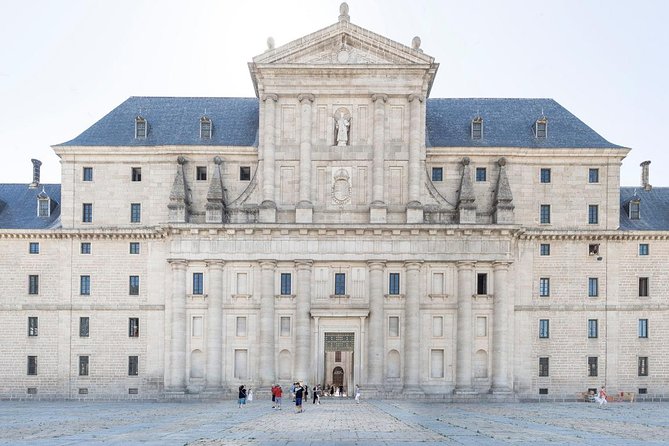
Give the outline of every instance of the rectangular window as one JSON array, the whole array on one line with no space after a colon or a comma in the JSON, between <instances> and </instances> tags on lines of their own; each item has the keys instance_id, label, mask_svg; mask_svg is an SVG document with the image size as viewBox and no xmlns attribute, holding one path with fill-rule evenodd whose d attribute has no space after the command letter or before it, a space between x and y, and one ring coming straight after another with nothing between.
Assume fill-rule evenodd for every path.
<instances>
[{"instance_id":1,"label":"rectangular window","mask_svg":"<svg viewBox=\"0 0 669 446\"><path fill-rule=\"evenodd\" d=\"M547 319L540 319L539 322L539 338L549 338L550 333L549 332L549 320Z\"/></svg>"},{"instance_id":2,"label":"rectangular window","mask_svg":"<svg viewBox=\"0 0 669 446\"><path fill-rule=\"evenodd\" d=\"M598 320L596 319L588 319L588 338L598 338Z\"/></svg>"},{"instance_id":3,"label":"rectangular window","mask_svg":"<svg viewBox=\"0 0 669 446\"><path fill-rule=\"evenodd\" d=\"M632 220L639 220L640 218L640 201L636 200L632 201L630 201L629 206L629 218Z\"/></svg>"},{"instance_id":4,"label":"rectangular window","mask_svg":"<svg viewBox=\"0 0 669 446\"><path fill-rule=\"evenodd\" d=\"M639 277L638 283L639 297L648 297L649 295L649 278L647 277Z\"/></svg>"},{"instance_id":5,"label":"rectangular window","mask_svg":"<svg viewBox=\"0 0 669 446\"><path fill-rule=\"evenodd\" d=\"M192 294L195 295L202 295L204 294L203 289L203 273L199 272L195 272L197 273L193 273L193 281Z\"/></svg>"},{"instance_id":6,"label":"rectangular window","mask_svg":"<svg viewBox=\"0 0 669 446\"><path fill-rule=\"evenodd\" d=\"M90 295L91 289L91 283L90 276L88 275L81 275L80 278L80 295Z\"/></svg>"},{"instance_id":7,"label":"rectangular window","mask_svg":"<svg viewBox=\"0 0 669 446\"><path fill-rule=\"evenodd\" d=\"M550 295L550 278L540 278L539 289L539 296L542 297L549 297Z\"/></svg>"},{"instance_id":8,"label":"rectangular window","mask_svg":"<svg viewBox=\"0 0 669 446\"><path fill-rule=\"evenodd\" d=\"M34 336L38 336L38 317L28 317L28 336L32 337Z\"/></svg>"},{"instance_id":9,"label":"rectangular window","mask_svg":"<svg viewBox=\"0 0 669 446\"><path fill-rule=\"evenodd\" d=\"M391 295L399 295L400 293L400 274L398 273L390 273L389 276L389 289L388 294Z\"/></svg>"},{"instance_id":10,"label":"rectangular window","mask_svg":"<svg viewBox=\"0 0 669 446\"><path fill-rule=\"evenodd\" d=\"M346 293L346 278L345 273L335 273L335 290L334 294L337 295L345 295Z\"/></svg>"},{"instance_id":11,"label":"rectangular window","mask_svg":"<svg viewBox=\"0 0 669 446\"><path fill-rule=\"evenodd\" d=\"M129 318L129 329L128 333L129 337L139 337L140 333L140 322L139 318Z\"/></svg>"},{"instance_id":12,"label":"rectangular window","mask_svg":"<svg viewBox=\"0 0 669 446\"><path fill-rule=\"evenodd\" d=\"M487 181L487 171L485 167L477 167L475 173L476 171L476 181L479 182L483 182Z\"/></svg>"},{"instance_id":13,"label":"rectangular window","mask_svg":"<svg viewBox=\"0 0 669 446\"><path fill-rule=\"evenodd\" d=\"M131 214L130 219L131 223L139 223L141 220L141 204L139 203L131 203Z\"/></svg>"},{"instance_id":14,"label":"rectangular window","mask_svg":"<svg viewBox=\"0 0 669 446\"><path fill-rule=\"evenodd\" d=\"M239 177L240 181L249 181L251 176L250 173L251 171L250 166L240 166L240 175Z\"/></svg>"},{"instance_id":15,"label":"rectangular window","mask_svg":"<svg viewBox=\"0 0 669 446\"><path fill-rule=\"evenodd\" d=\"M588 177L589 183L599 183L599 169L597 168L590 168L589 170Z\"/></svg>"},{"instance_id":16,"label":"rectangular window","mask_svg":"<svg viewBox=\"0 0 669 446\"><path fill-rule=\"evenodd\" d=\"M549 358L547 357L540 357L539 360L539 376L542 377L548 377L549 375Z\"/></svg>"},{"instance_id":17,"label":"rectangular window","mask_svg":"<svg viewBox=\"0 0 669 446\"><path fill-rule=\"evenodd\" d=\"M78 372L79 376L88 376L89 374L89 356L79 356L79 365Z\"/></svg>"},{"instance_id":18,"label":"rectangular window","mask_svg":"<svg viewBox=\"0 0 669 446\"><path fill-rule=\"evenodd\" d=\"M551 169L549 168L541 168L540 171L540 182L543 183L551 183Z\"/></svg>"},{"instance_id":19,"label":"rectangular window","mask_svg":"<svg viewBox=\"0 0 669 446\"><path fill-rule=\"evenodd\" d=\"M432 181L435 182L439 182L443 181L443 168L441 167L433 167L432 170Z\"/></svg>"},{"instance_id":20,"label":"rectangular window","mask_svg":"<svg viewBox=\"0 0 669 446\"><path fill-rule=\"evenodd\" d=\"M397 316L390 316L388 320L388 336L391 337L399 337L400 333L399 324L399 317Z\"/></svg>"},{"instance_id":21,"label":"rectangular window","mask_svg":"<svg viewBox=\"0 0 669 446\"><path fill-rule=\"evenodd\" d=\"M342 360L342 356L341 351L335 351L335 362L341 362Z\"/></svg>"},{"instance_id":22,"label":"rectangular window","mask_svg":"<svg viewBox=\"0 0 669 446\"><path fill-rule=\"evenodd\" d=\"M140 243L138 242L130 242L129 247L129 253L132 254L139 254L140 252Z\"/></svg>"},{"instance_id":23,"label":"rectangular window","mask_svg":"<svg viewBox=\"0 0 669 446\"><path fill-rule=\"evenodd\" d=\"M430 378L444 378L444 349L431 349L431 357Z\"/></svg>"},{"instance_id":24,"label":"rectangular window","mask_svg":"<svg viewBox=\"0 0 669 446\"><path fill-rule=\"evenodd\" d=\"M39 199L38 202L38 216L41 217L49 217L50 215L50 199Z\"/></svg>"},{"instance_id":25,"label":"rectangular window","mask_svg":"<svg viewBox=\"0 0 669 446\"><path fill-rule=\"evenodd\" d=\"M482 137L482 118L478 117L480 118L476 118L472 121L471 128L471 135L472 139L481 139Z\"/></svg>"},{"instance_id":26,"label":"rectangular window","mask_svg":"<svg viewBox=\"0 0 669 446\"><path fill-rule=\"evenodd\" d=\"M90 325L89 317L80 317L79 320L79 336L82 337L89 337L89 333Z\"/></svg>"},{"instance_id":27,"label":"rectangular window","mask_svg":"<svg viewBox=\"0 0 669 446\"><path fill-rule=\"evenodd\" d=\"M92 222L93 205L90 203L83 203L82 206L82 222L88 223Z\"/></svg>"},{"instance_id":28,"label":"rectangular window","mask_svg":"<svg viewBox=\"0 0 669 446\"><path fill-rule=\"evenodd\" d=\"M93 181L93 168L91 167L83 167L83 181L88 182Z\"/></svg>"},{"instance_id":29,"label":"rectangular window","mask_svg":"<svg viewBox=\"0 0 669 446\"><path fill-rule=\"evenodd\" d=\"M596 278L590 277L592 278L588 278L588 297L598 297L598 278Z\"/></svg>"},{"instance_id":30,"label":"rectangular window","mask_svg":"<svg viewBox=\"0 0 669 446\"><path fill-rule=\"evenodd\" d=\"M591 224L598 224L598 205L589 205L588 208L588 223Z\"/></svg>"},{"instance_id":31,"label":"rectangular window","mask_svg":"<svg viewBox=\"0 0 669 446\"><path fill-rule=\"evenodd\" d=\"M291 335L291 322L290 317L284 316L283 315L280 319L280 336L285 337L287 337Z\"/></svg>"},{"instance_id":32,"label":"rectangular window","mask_svg":"<svg viewBox=\"0 0 669 446\"><path fill-rule=\"evenodd\" d=\"M80 247L80 253L83 254L90 254L91 252L91 243L89 242L81 242Z\"/></svg>"},{"instance_id":33,"label":"rectangular window","mask_svg":"<svg viewBox=\"0 0 669 446\"><path fill-rule=\"evenodd\" d=\"M39 276L37 275L29 275L29 291L28 289L29 294L33 294L34 295L39 294Z\"/></svg>"},{"instance_id":34,"label":"rectangular window","mask_svg":"<svg viewBox=\"0 0 669 446\"><path fill-rule=\"evenodd\" d=\"M648 338L648 319L639 319L638 322L638 337L641 338Z\"/></svg>"},{"instance_id":35,"label":"rectangular window","mask_svg":"<svg viewBox=\"0 0 669 446\"><path fill-rule=\"evenodd\" d=\"M432 333L433 337L443 337L443 330L444 326L443 321L443 316L434 316L433 318L432 329Z\"/></svg>"},{"instance_id":36,"label":"rectangular window","mask_svg":"<svg viewBox=\"0 0 669 446\"><path fill-rule=\"evenodd\" d=\"M139 295L140 277L138 276L129 276L129 295Z\"/></svg>"},{"instance_id":37,"label":"rectangular window","mask_svg":"<svg viewBox=\"0 0 669 446\"><path fill-rule=\"evenodd\" d=\"M141 167L132 167L131 170L131 181L134 182L139 182L142 180Z\"/></svg>"},{"instance_id":38,"label":"rectangular window","mask_svg":"<svg viewBox=\"0 0 669 446\"><path fill-rule=\"evenodd\" d=\"M477 273L477 295L486 295L488 294L487 285L487 273Z\"/></svg>"},{"instance_id":39,"label":"rectangular window","mask_svg":"<svg viewBox=\"0 0 669 446\"><path fill-rule=\"evenodd\" d=\"M243 316L238 316L236 319L236 332L235 332L237 337L246 337L247 335L247 318Z\"/></svg>"},{"instance_id":40,"label":"rectangular window","mask_svg":"<svg viewBox=\"0 0 669 446\"><path fill-rule=\"evenodd\" d=\"M648 376L648 357L638 357L638 376Z\"/></svg>"},{"instance_id":41,"label":"rectangular window","mask_svg":"<svg viewBox=\"0 0 669 446\"><path fill-rule=\"evenodd\" d=\"M196 180L201 181L206 181L207 179L207 167L205 166L197 166L196 169Z\"/></svg>"},{"instance_id":42,"label":"rectangular window","mask_svg":"<svg viewBox=\"0 0 669 446\"><path fill-rule=\"evenodd\" d=\"M280 278L280 294L283 295L287 296L292 294L292 278L290 273L281 273Z\"/></svg>"},{"instance_id":43,"label":"rectangular window","mask_svg":"<svg viewBox=\"0 0 669 446\"><path fill-rule=\"evenodd\" d=\"M588 357L588 376L593 377L599 376L598 375L598 357Z\"/></svg>"},{"instance_id":44,"label":"rectangular window","mask_svg":"<svg viewBox=\"0 0 669 446\"><path fill-rule=\"evenodd\" d=\"M538 120L536 121L535 126L535 136L538 138L546 138L547 136L547 121L544 117L544 119Z\"/></svg>"},{"instance_id":45,"label":"rectangular window","mask_svg":"<svg viewBox=\"0 0 669 446\"><path fill-rule=\"evenodd\" d=\"M28 356L27 359L27 375L37 375L37 356Z\"/></svg>"},{"instance_id":46,"label":"rectangular window","mask_svg":"<svg viewBox=\"0 0 669 446\"><path fill-rule=\"evenodd\" d=\"M547 204L544 204L540 205L540 223L543 224L550 224L551 222L551 206Z\"/></svg>"},{"instance_id":47,"label":"rectangular window","mask_svg":"<svg viewBox=\"0 0 669 446\"><path fill-rule=\"evenodd\" d=\"M590 256L592 256L599 255L600 249L600 244L589 244L588 247L588 252Z\"/></svg>"},{"instance_id":48,"label":"rectangular window","mask_svg":"<svg viewBox=\"0 0 669 446\"><path fill-rule=\"evenodd\" d=\"M648 256L649 254L649 244L645 243L641 243L643 244L639 244L639 256Z\"/></svg>"},{"instance_id":49,"label":"rectangular window","mask_svg":"<svg viewBox=\"0 0 669 446\"><path fill-rule=\"evenodd\" d=\"M542 243L540 246L540 255L543 256L550 256L550 247L551 245L547 243Z\"/></svg>"},{"instance_id":50,"label":"rectangular window","mask_svg":"<svg viewBox=\"0 0 669 446\"><path fill-rule=\"evenodd\" d=\"M131 376L138 376L138 356L129 356L128 359L128 375Z\"/></svg>"},{"instance_id":51,"label":"rectangular window","mask_svg":"<svg viewBox=\"0 0 669 446\"><path fill-rule=\"evenodd\" d=\"M39 254L39 242L30 242L29 245L29 254Z\"/></svg>"}]
</instances>

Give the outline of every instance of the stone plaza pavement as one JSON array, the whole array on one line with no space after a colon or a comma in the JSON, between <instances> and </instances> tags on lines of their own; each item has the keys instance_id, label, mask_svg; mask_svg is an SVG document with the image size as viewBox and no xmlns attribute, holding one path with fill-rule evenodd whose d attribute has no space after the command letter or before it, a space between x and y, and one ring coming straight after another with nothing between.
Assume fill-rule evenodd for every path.
<instances>
[{"instance_id":1,"label":"stone plaza pavement","mask_svg":"<svg viewBox=\"0 0 669 446\"><path fill-rule=\"evenodd\" d=\"M296 414L290 404L285 404L282 411L272 410L270 401L255 401L240 410L235 401L205 402L162 402L0 401L0 445L9 445L164 445L214 446L221 445L425 445L436 444L469 445L603 445L632 445L669 444L669 403L611 403L603 410L593 403L528 403L460 404L408 401L381 401L363 400L359 405L349 399L327 398L318 407L308 402L305 413Z\"/></svg>"}]
</instances>

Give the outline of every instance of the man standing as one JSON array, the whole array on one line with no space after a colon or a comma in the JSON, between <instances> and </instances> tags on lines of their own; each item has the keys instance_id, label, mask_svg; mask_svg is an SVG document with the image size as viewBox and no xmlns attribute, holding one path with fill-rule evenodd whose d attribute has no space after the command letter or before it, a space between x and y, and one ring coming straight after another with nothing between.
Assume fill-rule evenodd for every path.
<instances>
[{"instance_id":1,"label":"man standing","mask_svg":"<svg viewBox=\"0 0 669 446\"><path fill-rule=\"evenodd\" d=\"M304 389L301 384L297 384L295 388L295 395L296 413L301 413L303 412L302 401L304 393Z\"/></svg>"}]
</instances>

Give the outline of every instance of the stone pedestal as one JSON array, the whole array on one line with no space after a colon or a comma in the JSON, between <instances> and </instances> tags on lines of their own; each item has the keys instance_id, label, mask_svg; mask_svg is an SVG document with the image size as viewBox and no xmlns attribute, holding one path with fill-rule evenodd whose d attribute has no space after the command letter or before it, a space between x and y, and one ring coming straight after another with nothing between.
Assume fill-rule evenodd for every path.
<instances>
[{"instance_id":1,"label":"stone pedestal","mask_svg":"<svg viewBox=\"0 0 669 446\"><path fill-rule=\"evenodd\" d=\"M295 221L297 223L313 223L313 205L309 202L299 202L296 208Z\"/></svg>"},{"instance_id":2,"label":"stone pedestal","mask_svg":"<svg viewBox=\"0 0 669 446\"><path fill-rule=\"evenodd\" d=\"M376 205L372 204L370 208L370 223L374 224L377 223L387 223L387 207L382 204Z\"/></svg>"},{"instance_id":3,"label":"stone pedestal","mask_svg":"<svg viewBox=\"0 0 669 446\"><path fill-rule=\"evenodd\" d=\"M260 205L259 212L259 223L276 223L276 206L274 202L269 201L265 201Z\"/></svg>"},{"instance_id":4,"label":"stone pedestal","mask_svg":"<svg viewBox=\"0 0 669 446\"><path fill-rule=\"evenodd\" d=\"M407 224L418 224L423 223L424 219L423 208L420 202L412 202L407 205L406 216Z\"/></svg>"}]
</instances>

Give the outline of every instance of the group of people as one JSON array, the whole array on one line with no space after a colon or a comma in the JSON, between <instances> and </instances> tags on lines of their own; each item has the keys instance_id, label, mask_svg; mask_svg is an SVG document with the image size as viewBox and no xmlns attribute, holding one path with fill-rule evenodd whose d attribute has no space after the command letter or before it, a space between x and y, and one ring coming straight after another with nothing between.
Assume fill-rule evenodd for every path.
<instances>
[{"instance_id":1,"label":"group of people","mask_svg":"<svg viewBox=\"0 0 669 446\"><path fill-rule=\"evenodd\" d=\"M294 382L289 389L295 403L297 413L304 412L303 401L308 400L309 392L309 387L301 382ZM240 385L238 389L238 402L239 408L243 408L247 402L253 401L253 393L252 389L246 389L245 385ZM271 387L272 408L281 410L282 399L283 395L283 390L280 385L276 384ZM312 404L320 404L320 398L323 393L320 383L312 388L313 399ZM356 383L355 390L355 399L356 403L360 403L360 388ZM330 397L334 395L335 386L327 386L325 393L327 395L329 390ZM343 393L341 385L338 390L341 396Z\"/></svg>"}]
</instances>

